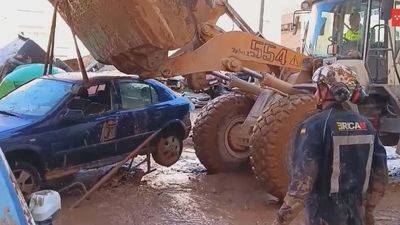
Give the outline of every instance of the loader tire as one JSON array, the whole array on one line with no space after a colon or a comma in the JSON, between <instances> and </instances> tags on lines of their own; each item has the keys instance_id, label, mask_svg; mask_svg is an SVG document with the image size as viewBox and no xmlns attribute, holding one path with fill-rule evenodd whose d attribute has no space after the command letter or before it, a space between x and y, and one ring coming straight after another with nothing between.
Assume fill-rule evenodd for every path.
<instances>
[{"instance_id":1,"label":"loader tire","mask_svg":"<svg viewBox=\"0 0 400 225\"><path fill-rule=\"evenodd\" d=\"M193 139L195 152L199 160L206 168L209 174L224 172L231 172L243 169L249 166L249 162L250 150L249 146L238 145L232 135L239 129L241 124L244 122L254 103L254 100L242 94L235 93L231 93L215 98L203 107L196 120L193 130Z\"/></svg>"},{"instance_id":2,"label":"loader tire","mask_svg":"<svg viewBox=\"0 0 400 225\"><path fill-rule=\"evenodd\" d=\"M251 162L253 171L263 187L267 192L282 200L285 196L290 179L290 173L292 144L297 130L300 124L308 117L312 115L316 112L315 107L316 101L312 95L300 94L302 95L293 95L279 99L268 107L258 119L253 130L253 135L250 141L252 153Z\"/></svg>"}]
</instances>

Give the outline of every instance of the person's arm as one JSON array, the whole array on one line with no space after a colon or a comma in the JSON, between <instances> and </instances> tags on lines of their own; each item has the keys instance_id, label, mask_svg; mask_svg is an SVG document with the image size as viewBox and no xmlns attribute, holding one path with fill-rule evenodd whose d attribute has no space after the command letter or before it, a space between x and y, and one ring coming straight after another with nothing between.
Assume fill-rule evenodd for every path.
<instances>
[{"instance_id":1,"label":"person's arm","mask_svg":"<svg viewBox=\"0 0 400 225\"><path fill-rule=\"evenodd\" d=\"M366 225L374 225L375 223L373 212L375 208L380 201L383 197L385 192L385 188L388 182L388 175L387 158L386 151L384 147L377 136L375 136L374 149L373 157L372 162L370 179L367 193L366 210Z\"/></svg>"},{"instance_id":2,"label":"person's arm","mask_svg":"<svg viewBox=\"0 0 400 225\"><path fill-rule=\"evenodd\" d=\"M317 152L320 152L322 147L322 139L321 135L322 131L319 132L315 130L309 129L306 127L302 127L298 133L294 147L292 173L291 181L283 204L279 210L278 215L273 224L281 224L285 225L290 223L299 213L304 207L305 200L311 192L318 174L319 162L319 156Z\"/></svg>"}]
</instances>

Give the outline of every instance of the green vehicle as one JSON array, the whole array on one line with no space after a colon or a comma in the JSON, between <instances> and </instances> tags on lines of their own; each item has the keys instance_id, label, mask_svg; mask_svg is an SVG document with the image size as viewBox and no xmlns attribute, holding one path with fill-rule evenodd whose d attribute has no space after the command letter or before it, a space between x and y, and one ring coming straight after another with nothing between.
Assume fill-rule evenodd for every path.
<instances>
[{"instance_id":1,"label":"green vehicle","mask_svg":"<svg viewBox=\"0 0 400 225\"><path fill-rule=\"evenodd\" d=\"M4 97L17 88L30 81L39 77L43 75L44 64L39 63L35 63L33 64L29 64L21 65L16 68L3 79L0 84L0 98ZM55 67L52 68L51 74L63 73L65 71L59 68Z\"/></svg>"}]
</instances>

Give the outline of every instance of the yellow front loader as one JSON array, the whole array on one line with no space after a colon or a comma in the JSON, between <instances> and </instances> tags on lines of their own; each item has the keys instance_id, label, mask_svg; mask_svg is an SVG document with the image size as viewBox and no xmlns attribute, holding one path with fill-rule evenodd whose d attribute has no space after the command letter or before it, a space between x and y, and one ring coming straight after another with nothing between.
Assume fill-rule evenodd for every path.
<instances>
[{"instance_id":1,"label":"yellow front loader","mask_svg":"<svg viewBox=\"0 0 400 225\"><path fill-rule=\"evenodd\" d=\"M297 101L300 109L294 112L293 121L297 121L314 112L313 86L309 85L312 72L322 64L322 60L311 58L265 39L250 28L227 1L221 0L50 0L54 5L58 4L58 11L91 53L94 58L101 63L114 65L118 70L130 74L137 74L144 79L159 77L186 76L190 87L195 90L205 88L205 74L210 73L230 82L231 86L235 87L235 92L217 98L207 104L200 113L193 129L193 138L197 156L209 173L228 172L248 166L249 158L252 154L250 141L258 118L275 101L290 95L293 101ZM242 31L225 32L216 25L218 20L223 15L228 15ZM234 76L221 73L221 71L236 72L244 72L260 80L260 86L248 83ZM268 189L278 197L282 197L283 188L277 191ZM264 164L272 166L279 163L266 158ZM285 119L289 126L294 126L290 117ZM282 182L286 182L286 177L282 177Z\"/></svg>"}]
</instances>

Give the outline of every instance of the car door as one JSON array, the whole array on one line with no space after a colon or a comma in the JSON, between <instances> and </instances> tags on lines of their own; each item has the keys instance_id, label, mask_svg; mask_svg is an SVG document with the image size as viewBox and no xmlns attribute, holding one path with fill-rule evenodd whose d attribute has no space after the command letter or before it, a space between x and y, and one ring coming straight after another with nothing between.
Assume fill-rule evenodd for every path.
<instances>
[{"instance_id":1,"label":"car door","mask_svg":"<svg viewBox=\"0 0 400 225\"><path fill-rule=\"evenodd\" d=\"M86 141L88 147L83 150L81 154L82 158L84 158L86 162L93 162L91 161L106 159L118 155L117 148L117 127L119 120L117 113L116 114L117 109L115 106L115 98L113 84L114 83L110 80L98 83L88 88L88 98L90 101L90 105L85 110L85 118L83 122L90 125L90 128L87 132L89 138Z\"/></svg>"},{"instance_id":2,"label":"car door","mask_svg":"<svg viewBox=\"0 0 400 225\"><path fill-rule=\"evenodd\" d=\"M163 120L163 116L161 108L158 105L158 98L157 91L150 85L141 81L133 79L126 79L124 80L119 80L117 84L119 96L119 113L120 122L118 125L118 144L117 146L118 152L122 154L134 150L139 145L153 132L160 126L153 126Z\"/></svg>"},{"instance_id":3,"label":"car door","mask_svg":"<svg viewBox=\"0 0 400 225\"><path fill-rule=\"evenodd\" d=\"M54 140L52 148L64 148L62 152L64 164L69 166L87 163L117 155L116 146L116 130L118 122L118 117L115 112L114 101L114 95L113 86L111 81L105 81L94 84L85 90L80 96L73 99L66 105L67 110L83 110L83 118L78 121L69 122L61 124L62 129L57 131L57 137L60 137L58 141ZM61 160L59 155L58 160Z\"/></svg>"},{"instance_id":4,"label":"car door","mask_svg":"<svg viewBox=\"0 0 400 225\"><path fill-rule=\"evenodd\" d=\"M50 143L51 151L54 152L53 158L50 166L54 168L63 167L67 167L81 164L87 162L87 158L82 156L82 152L87 148L91 148L87 144L87 140L90 140L88 131L93 129L93 124L85 123L81 120L71 121L65 121L57 119L58 126L51 130L51 138ZM63 114L69 109L67 108L61 113Z\"/></svg>"}]
</instances>

